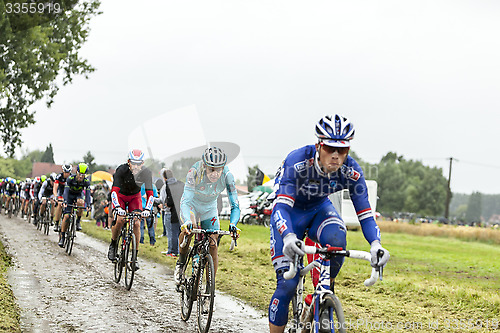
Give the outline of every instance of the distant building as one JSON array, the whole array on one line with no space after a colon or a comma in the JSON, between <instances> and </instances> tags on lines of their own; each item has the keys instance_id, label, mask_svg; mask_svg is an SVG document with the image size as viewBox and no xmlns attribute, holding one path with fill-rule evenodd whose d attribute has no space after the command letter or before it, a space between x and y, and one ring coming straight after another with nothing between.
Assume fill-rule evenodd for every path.
<instances>
[{"instance_id":1,"label":"distant building","mask_svg":"<svg viewBox=\"0 0 500 333\"><path fill-rule=\"evenodd\" d=\"M32 171L30 175L30 177L35 177L43 175L47 175L53 172L58 173L62 172L62 165L55 164L44 162L34 162L33 164Z\"/></svg>"}]
</instances>

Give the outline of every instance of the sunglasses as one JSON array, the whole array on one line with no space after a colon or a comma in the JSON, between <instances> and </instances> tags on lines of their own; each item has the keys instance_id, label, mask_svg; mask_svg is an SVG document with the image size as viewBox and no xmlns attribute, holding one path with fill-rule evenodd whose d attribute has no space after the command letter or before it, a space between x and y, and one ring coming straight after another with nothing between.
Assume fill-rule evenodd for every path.
<instances>
[{"instance_id":1,"label":"sunglasses","mask_svg":"<svg viewBox=\"0 0 500 333\"><path fill-rule=\"evenodd\" d=\"M333 154L337 151L339 155L343 155L348 153L349 151L349 147L334 147L323 144L325 143L320 143L321 146L327 154Z\"/></svg>"}]
</instances>

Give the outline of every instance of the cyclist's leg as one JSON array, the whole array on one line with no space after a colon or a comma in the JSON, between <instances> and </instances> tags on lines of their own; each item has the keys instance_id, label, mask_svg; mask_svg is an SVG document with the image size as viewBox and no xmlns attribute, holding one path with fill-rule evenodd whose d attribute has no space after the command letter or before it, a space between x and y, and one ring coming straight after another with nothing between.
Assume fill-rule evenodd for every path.
<instances>
[{"instance_id":1,"label":"cyclist's leg","mask_svg":"<svg viewBox=\"0 0 500 333\"><path fill-rule=\"evenodd\" d=\"M200 227L205 230L220 230L220 224L218 216L217 206L215 205L209 208L204 212L200 216ZM211 239L209 251L214 263L214 277L217 271L218 265L218 249L217 245L218 235L210 235Z\"/></svg>"},{"instance_id":2,"label":"cyclist's leg","mask_svg":"<svg viewBox=\"0 0 500 333\"><path fill-rule=\"evenodd\" d=\"M80 231L81 229L81 225L80 223L83 211L83 208L85 204L83 197L83 191L82 194L79 195L76 201L78 207L82 207L77 210L76 226L76 230Z\"/></svg>"},{"instance_id":3,"label":"cyclist's leg","mask_svg":"<svg viewBox=\"0 0 500 333\"><path fill-rule=\"evenodd\" d=\"M323 246L329 245L335 247L340 247L346 250L346 228L343 221L331 202L328 201L322 204L309 230L308 235L313 241L318 242ZM330 274L332 283L342 267L345 257L339 256L330 259Z\"/></svg>"},{"instance_id":4,"label":"cyclist's leg","mask_svg":"<svg viewBox=\"0 0 500 333\"><path fill-rule=\"evenodd\" d=\"M289 304L295 293L295 290L299 281L299 274L296 274L294 278L290 280L284 279L283 275L289 268L289 259L283 255L283 240L277 226L280 219L279 215L272 213L271 220L271 233L270 238L271 252L271 256L274 268L276 272L277 286L275 291L271 299L269 307L269 322L270 332L283 332L288 320L288 314ZM315 209L308 210L298 209L293 209L289 217L294 221L294 231L300 240L304 237L305 230L311 222L316 211Z\"/></svg>"}]
</instances>

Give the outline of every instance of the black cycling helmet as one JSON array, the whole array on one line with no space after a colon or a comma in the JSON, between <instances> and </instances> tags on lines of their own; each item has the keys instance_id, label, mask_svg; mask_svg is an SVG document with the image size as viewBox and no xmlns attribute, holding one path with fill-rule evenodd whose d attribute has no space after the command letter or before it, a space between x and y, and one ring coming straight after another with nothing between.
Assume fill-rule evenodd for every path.
<instances>
[{"instance_id":1,"label":"black cycling helmet","mask_svg":"<svg viewBox=\"0 0 500 333\"><path fill-rule=\"evenodd\" d=\"M67 173L71 172L72 168L73 167L69 164L64 164L62 167L62 171L65 172L69 172Z\"/></svg>"}]
</instances>

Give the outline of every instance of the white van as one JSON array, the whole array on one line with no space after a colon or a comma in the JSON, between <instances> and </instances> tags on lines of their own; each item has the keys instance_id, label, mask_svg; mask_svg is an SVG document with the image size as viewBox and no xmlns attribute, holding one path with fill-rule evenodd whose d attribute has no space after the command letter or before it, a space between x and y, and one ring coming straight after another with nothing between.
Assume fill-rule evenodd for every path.
<instances>
[{"instance_id":1,"label":"white van","mask_svg":"<svg viewBox=\"0 0 500 333\"><path fill-rule=\"evenodd\" d=\"M355 230L361 227L354 207L352 202L350 198L349 190L346 189L341 191L333 193L329 197L337 211L338 211L346 225L347 228ZM377 199L377 182L373 180L366 180L368 191L368 197L372 211L375 217Z\"/></svg>"}]
</instances>

